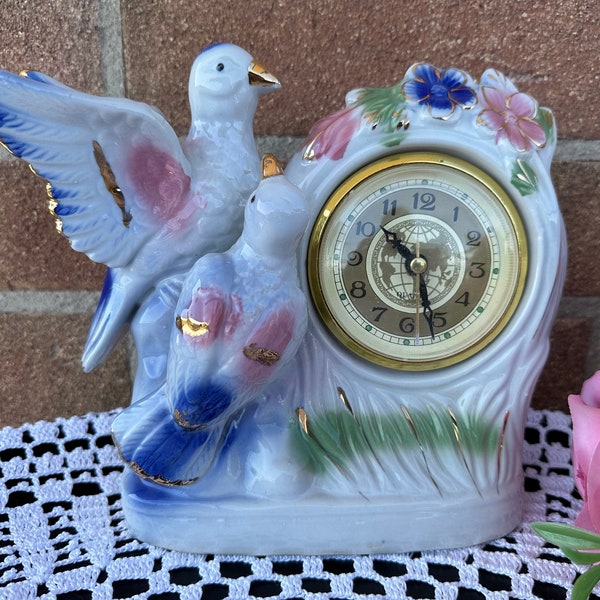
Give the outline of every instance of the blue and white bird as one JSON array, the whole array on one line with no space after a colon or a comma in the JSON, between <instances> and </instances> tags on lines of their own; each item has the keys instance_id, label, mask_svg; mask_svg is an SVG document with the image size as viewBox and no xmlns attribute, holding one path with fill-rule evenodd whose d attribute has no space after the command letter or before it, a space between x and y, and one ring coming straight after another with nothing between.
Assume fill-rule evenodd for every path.
<instances>
[{"instance_id":1,"label":"blue and white bird","mask_svg":"<svg viewBox=\"0 0 600 600\"><path fill-rule=\"evenodd\" d=\"M193 63L189 83L191 128L183 143L160 112L149 105L127 99L98 97L78 92L38 72L28 71L19 76L0 70L0 142L13 154L29 163L34 171L48 181L49 205L59 229L70 241L72 248L109 267L102 294L90 330L81 362L87 372L105 360L141 306L157 311L153 296L167 297L193 263L205 253L226 250L238 237L242 228L244 203L260 181L260 164L253 133L253 119L260 94L278 88L280 83L242 48L225 43L209 46L201 52ZM139 350L148 334L142 317L136 341Z\"/></svg>"},{"instance_id":2,"label":"blue and white bird","mask_svg":"<svg viewBox=\"0 0 600 600\"><path fill-rule=\"evenodd\" d=\"M231 430L230 425L277 377L294 356L305 333L307 318L306 300L298 281L296 249L308 222L308 206L300 189L288 181L274 157L267 155L264 160L265 177L246 206L243 234L228 252L204 255L193 267L186 278L176 311L170 343L166 383L159 389L124 410L113 422L113 436L122 456L135 472L156 482L170 485L190 483L206 474Z\"/></svg>"}]
</instances>

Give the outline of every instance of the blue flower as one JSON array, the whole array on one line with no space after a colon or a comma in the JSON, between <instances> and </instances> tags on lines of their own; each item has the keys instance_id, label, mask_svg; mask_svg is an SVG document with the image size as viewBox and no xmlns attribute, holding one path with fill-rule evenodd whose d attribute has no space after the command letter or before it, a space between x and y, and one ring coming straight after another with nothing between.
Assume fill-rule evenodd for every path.
<instances>
[{"instance_id":1,"label":"blue flower","mask_svg":"<svg viewBox=\"0 0 600 600\"><path fill-rule=\"evenodd\" d=\"M431 115L435 118L446 119L450 118L454 112L457 105L465 109L471 108L476 102L476 96L472 89L466 85L467 77L465 73L456 69L441 70L427 64L421 63L413 66L410 73L412 77L405 80L403 87L403 92L407 99L417 102L422 105L427 105Z\"/></svg>"}]
</instances>

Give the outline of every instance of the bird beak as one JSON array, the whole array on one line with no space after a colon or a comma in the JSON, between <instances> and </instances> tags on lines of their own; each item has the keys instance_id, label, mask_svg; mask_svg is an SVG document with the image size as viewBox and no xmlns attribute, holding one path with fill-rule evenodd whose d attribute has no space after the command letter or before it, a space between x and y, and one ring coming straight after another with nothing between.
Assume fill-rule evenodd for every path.
<instances>
[{"instance_id":1,"label":"bird beak","mask_svg":"<svg viewBox=\"0 0 600 600\"><path fill-rule=\"evenodd\" d=\"M283 168L274 155L270 154L263 155L262 164L262 180L270 177L284 174Z\"/></svg>"},{"instance_id":2,"label":"bird beak","mask_svg":"<svg viewBox=\"0 0 600 600\"><path fill-rule=\"evenodd\" d=\"M275 77L259 63L253 61L250 65L248 69L249 81L250 85L278 89L281 85L278 79Z\"/></svg>"}]
</instances>

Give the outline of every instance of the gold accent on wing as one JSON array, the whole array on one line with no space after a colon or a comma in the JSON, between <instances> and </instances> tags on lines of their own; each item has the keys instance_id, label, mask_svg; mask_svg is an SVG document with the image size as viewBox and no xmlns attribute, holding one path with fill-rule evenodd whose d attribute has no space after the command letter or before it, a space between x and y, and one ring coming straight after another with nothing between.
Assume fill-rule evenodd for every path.
<instances>
[{"instance_id":1,"label":"gold accent on wing","mask_svg":"<svg viewBox=\"0 0 600 600\"><path fill-rule=\"evenodd\" d=\"M130 461L126 460L122 453L120 445L113 430L111 428L111 434L115 447L122 462L129 466L136 475L142 478L164 486L177 487L193 484L199 478L194 478L187 480L170 480L164 477L151 475L147 472L134 461Z\"/></svg>"},{"instance_id":2,"label":"gold accent on wing","mask_svg":"<svg viewBox=\"0 0 600 600\"><path fill-rule=\"evenodd\" d=\"M276 176L285 174L283 168L277 159L273 154L265 154L262 159L262 179L265 179L269 177Z\"/></svg>"},{"instance_id":3,"label":"gold accent on wing","mask_svg":"<svg viewBox=\"0 0 600 600\"><path fill-rule=\"evenodd\" d=\"M207 425L203 423L199 424L195 424L191 422L186 418L185 413L176 408L175 407L172 414L174 421L182 428L186 430L193 431L197 431L201 430L206 429Z\"/></svg>"},{"instance_id":4,"label":"gold accent on wing","mask_svg":"<svg viewBox=\"0 0 600 600\"><path fill-rule=\"evenodd\" d=\"M431 472L427 459L424 446L423 446L418 434L416 427L412 418L406 407L402 405L401 408L403 414L408 423L411 430L420 449L423 460L429 477L435 487L440 495L443 496L440 488L438 484L434 478Z\"/></svg>"},{"instance_id":5,"label":"gold accent on wing","mask_svg":"<svg viewBox=\"0 0 600 600\"><path fill-rule=\"evenodd\" d=\"M97 164L106 187L122 214L122 222L125 227L129 227L132 217L130 212L126 211L125 204L125 199L121 189L118 185L114 174L109 164L106 159L102 148L98 142L94 139L93 144L93 151L95 160Z\"/></svg>"},{"instance_id":6,"label":"gold accent on wing","mask_svg":"<svg viewBox=\"0 0 600 600\"><path fill-rule=\"evenodd\" d=\"M50 182L46 182L46 192L48 199L47 207L49 211L53 217L55 222L55 227L59 234L63 234L63 226L61 218L56 214L55 210L59 203L54 197L52 193L52 186ZM31 170L35 173L35 170L30 166Z\"/></svg>"},{"instance_id":7,"label":"gold accent on wing","mask_svg":"<svg viewBox=\"0 0 600 600\"><path fill-rule=\"evenodd\" d=\"M176 326L182 333L191 337L200 337L209 333L210 329L208 322L195 320L191 317L176 316Z\"/></svg>"},{"instance_id":8,"label":"gold accent on wing","mask_svg":"<svg viewBox=\"0 0 600 600\"><path fill-rule=\"evenodd\" d=\"M468 465L466 458L458 425L458 421L454 412L451 407L447 406L447 410L451 418L453 431L460 453L464 466L470 476L471 480L479 495L483 498L483 496Z\"/></svg>"},{"instance_id":9,"label":"gold accent on wing","mask_svg":"<svg viewBox=\"0 0 600 600\"><path fill-rule=\"evenodd\" d=\"M273 350L258 347L256 343L252 342L250 345L243 348L243 352L244 356L265 366L273 366L280 358L280 354Z\"/></svg>"}]
</instances>

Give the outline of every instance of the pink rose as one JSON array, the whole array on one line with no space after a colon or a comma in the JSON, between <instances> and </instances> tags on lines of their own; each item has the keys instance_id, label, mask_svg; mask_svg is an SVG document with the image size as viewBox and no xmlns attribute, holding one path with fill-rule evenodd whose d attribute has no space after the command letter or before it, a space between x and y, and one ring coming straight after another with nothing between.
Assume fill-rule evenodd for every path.
<instances>
[{"instance_id":1,"label":"pink rose","mask_svg":"<svg viewBox=\"0 0 600 600\"><path fill-rule=\"evenodd\" d=\"M580 395L570 395L568 399L573 425L573 461L576 485L584 501L582 510L575 522L576 526L595 532L600 533L600 371L598 371L584 383Z\"/></svg>"}]
</instances>

